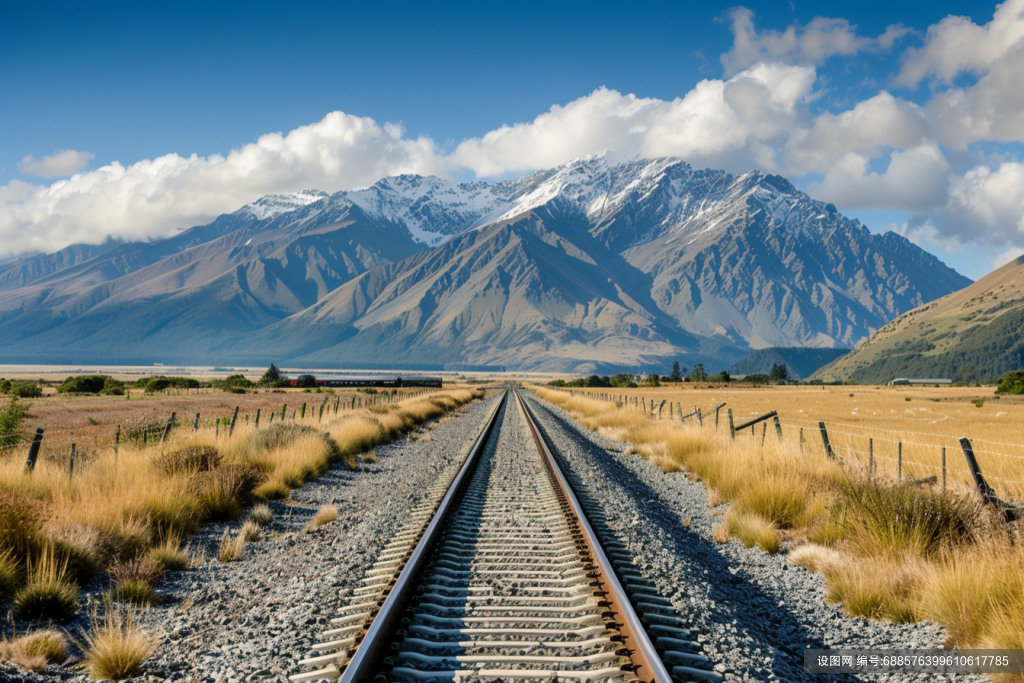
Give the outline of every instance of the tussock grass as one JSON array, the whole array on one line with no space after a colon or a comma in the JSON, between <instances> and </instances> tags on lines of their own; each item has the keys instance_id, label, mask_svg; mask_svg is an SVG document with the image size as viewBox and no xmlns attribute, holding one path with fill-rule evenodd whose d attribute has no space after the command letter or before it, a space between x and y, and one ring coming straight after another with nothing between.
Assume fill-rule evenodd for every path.
<instances>
[{"instance_id":1,"label":"tussock grass","mask_svg":"<svg viewBox=\"0 0 1024 683\"><path fill-rule=\"evenodd\" d=\"M253 507L249 513L249 519L261 527L269 526L273 520L273 512L269 506L261 503Z\"/></svg>"},{"instance_id":2,"label":"tussock grass","mask_svg":"<svg viewBox=\"0 0 1024 683\"><path fill-rule=\"evenodd\" d=\"M316 529L337 519L339 515L336 507L331 505L325 505L320 508L305 527L306 531Z\"/></svg>"},{"instance_id":3,"label":"tussock grass","mask_svg":"<svg viewBox=\"0 0 1024 683\"><path fill-rule=\"evenodd\" d=\"M248 519L242 526L239 532L239 535L244 538L246 542L253 542L260 539L262 527L254 521Z\"/></svg>"},{"instance_id":4,"label":"tussock grass","mask_svg":"<svg viewBox=\"0 0 1024 683\"><path fill-rule=\"evenodd\" d=\"M150 555L157 563L164 572L171 571L179 571L188 569L191 564L188 553L181 547L181 543L179 538L175 536L168 536L162 543L151 548Z\"/></svg>"},{"instance_id":5,"label":"tussock grass","mask_svg":"<svg viewBox=\"0 0 1024 683\"><path fill-rule=\"evenodd\" d=\"M781 549L781 540L773 523L753 513L740 512L732 508L727 515L724 524L729 535L738 539L747 547L757 546L771 554L777 554Z\"/></svg>"},{"instance_id":6,"label":"tussock grass","mask_svg":"<svg viewBox=\"0 0 1024 683\"><path fill-rule=\"evenodd\" d=\"M142 556L136 559L120 561L112 567L111 574L114 580L113 596L120 601L143 605L150 605L154 599L154 590L162 578L164 573L162 566L152 556Z\"/></svg>"},{"instance_id":7,"label":"tussock grass","mask_svg":"<svg viewBox=\"0 0 1024 683\"><path fill-rule=\"evenodd\" d=\"M803 567L814 572L823 572L826 568L843 563L844 556L835 549L811 543L799 546L790 550L787 555L787 563L793 566Z\"/></svg>"},{"instance_id":8,"label":"tussock grass","mask_svg":"<svg viewBox=\"0 0 1024 683\"><path fill-rule=\"evenodd\" d=\"M16 559L13 549L9 549L0 553L0 603L5 602L12 598L21 583L21 569Z\"/></svg>"},{"instance_id":9,"label":"tussock grass","mask_svg":"<svg viewBox=\"0 0 1024 683\"><path fill-rule=\"evenodd\" d=\"M137 623L136 613L130 608L120 609L108 603L103 618L93 615L93 628L85 637L86 641L85 663L86 669L93 679L121 680L140 675L143 671L143 662L156 650L157 640L153 635L142 630Z\"/></svg>"},{"instance_id":10,"label":"tussock grass","mask_svg":"<svg viewBox=\"0 0 1024 683\"><path fill-rule=\"evenodd\" d=\"M60 664L68 658L68 647L66 638L61 632L53 629L43 629L13 639L0 642L0 659L6 660L26 670L34 672L41 671L51 664Z\"/></svg>"},{"instance_id":11,"label":"tussock grass","mask_svg":"<svg viewBox=\"0 0 1024 683\"><path fill-rule=\"evenodd\" d=\"M230 529L225 529L218 548L218 559L222 562L227 562L238 561L242 559L246 542L245 537L240 533L233 539L231 538Z\"/></svg>"},{"instance_id":12,"label":"tussock grass","mask_svg":"<svg viewBox=\"0 0 1024 683\"><path fill-rule=\"evenodd\" d=\"M37 560L29 563L27 571L28 579L26 583L17 593L14 600L14 615L16 619L44 621L68 621L77 615L79 605L78 596L78 587L69 576L66 564L58 559L51 548Z\"/></svg>"},{"instance_id":13,"label":"tussock grass","mask_svg":"<svg viewBox=\"0 0 1024 683\"><path fill-rule=\"evenodd\" d=\"M835 603L842 603L845 613L877 619L883 618L899 623L914 622L919 618L915 600L923 585L923 567L919 559L910 554L876 556L868 559L856 559L848 558L846 562L826 565L822 572L827 581L826 600Z\"/></svg>"}]
</instances>

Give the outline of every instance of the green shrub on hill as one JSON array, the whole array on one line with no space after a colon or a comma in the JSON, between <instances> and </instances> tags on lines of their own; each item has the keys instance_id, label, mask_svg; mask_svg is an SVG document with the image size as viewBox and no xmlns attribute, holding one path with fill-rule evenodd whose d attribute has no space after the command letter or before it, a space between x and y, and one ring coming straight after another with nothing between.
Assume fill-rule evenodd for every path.
<instances>
[{"instance_id":1,"label":"green shrub on hill","mask_svg":"<svg viewBox=\"0 0 1024 683\"><path fill-rule=\"evenodd\" d=\"M99 375L88 375L84 376L75 376L69 377L56 389L60 393L85 393L96 394L101 392L104 388L106 384L107 376Z\"/></svg>"},{"instance_id":2,"label":"green shrub on hill","mask_svg":"<svg viewBox=\"0 0 1024 683\"><path fill-rule=\"evenodd\" d=\"M7 393L16 398L38 398L42 396L42 389L37 383L25 381L23 382L17 382L13 383L10 389Z\"/></svg>"},{"instance_id":3,"label":"green shrub on hill","mask_svg":"<svg viewBox=\"0 0 1024 683\"><path fill-rule=\"evenodd\" d=\"M1006 375L999 384L996 390L996 394L1024 394L1024 370L1015 370Z\"/></svg>"}]
</instances>

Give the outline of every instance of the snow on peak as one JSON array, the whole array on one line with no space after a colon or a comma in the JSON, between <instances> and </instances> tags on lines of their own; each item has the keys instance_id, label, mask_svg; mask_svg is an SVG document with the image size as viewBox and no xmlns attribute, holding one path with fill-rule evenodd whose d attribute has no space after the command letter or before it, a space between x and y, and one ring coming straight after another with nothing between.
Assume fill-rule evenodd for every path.
<instances>
[{"instance_id":1,"label":"snow on peak","mask_svg":"<svg viewBox=\"0 0 1024 683\"><path fill-rule=\"evenodd\" d=\"M318 190L303 190L295 193L266 195L243 207L241 211L246 211L260 220L266 220L302 207L317 201L328 196L326 192Z\"/></svg>"}]
</instances>

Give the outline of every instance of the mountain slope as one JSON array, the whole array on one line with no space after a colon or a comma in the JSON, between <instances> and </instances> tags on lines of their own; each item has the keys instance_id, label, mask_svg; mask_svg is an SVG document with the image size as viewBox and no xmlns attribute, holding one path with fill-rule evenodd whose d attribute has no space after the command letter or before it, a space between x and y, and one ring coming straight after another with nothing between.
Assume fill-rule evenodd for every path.
<instances>
[{"instance_id":1,"label":"mountain slope","mask_svg":"<svg viewBox=\"0 0 1024 683\"><path fill-rule=\"evenodd\" d=\"M1024 368L1024 256L989 274L967 288L910 311L880 329L877 333L846 356L820 370L815 376L824 379L852 379L867 383L882 383L899 377L920 378L946 378L964 381L976 381L1000 377L1009 371Z\"/></svg>"},{"instance_id":2,"label":"mountain slope","mask_svg":"<svg viewBox=\"0 0 1024 683\"><path fill-rule=\"evenodd\" d=\"M499 183L458 183L418 175L387 178L364 190L328 194L316 191L263 197L231 214L157 242L69 248L63 254L4 262L0 268L0 351L13 362L95 361L230 362L242 357L337 364L382 362L465 363L548 369L629 368L681 359L721 368L756 349L775 346L844 347L859 342L903 312L968 285L969 281L897 234L876 235L773 175L696 170L678 159L645 160L603 154Z\"/></svg>"}]
</instances>

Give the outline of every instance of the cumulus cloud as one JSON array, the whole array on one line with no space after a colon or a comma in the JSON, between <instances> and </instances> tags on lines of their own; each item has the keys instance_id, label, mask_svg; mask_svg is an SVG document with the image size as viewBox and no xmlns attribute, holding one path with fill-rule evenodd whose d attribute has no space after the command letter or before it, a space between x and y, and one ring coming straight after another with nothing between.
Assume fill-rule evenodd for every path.
<instances>
[{"instance_id":1,"label":"cumulus cloud","mask_svg":"<svg viewBox=\"0 0 1024 683\"><path fill-rule=\"evenodd\" d=\"M70 176L84 168L95 157L92 153L70 150L57 150L51 155L36 159L31 154L23 158L17 165L18 170L24 174L33 175L45 178L58 178Z\"/></svg>"},{"instance_id":2,"label":"cumulus cloud","mask_svg":"<svg viewBox=\"0 0 1024 683\"><path fill-rule=\"evenodd\" d=\"M868 171L870 157L851 152L843 155L825 173L823 181L808 188L814 196L841 206L868 209L883 209L909 211L920 213L930 212L946 203L951 173L950 166L935 142L926 142L912 149L892 153L887 170L882 173Z\"/></svg>"},{"instance_id":3,"label":"cumulus cloud","mask_svg":"<svg viewBox=\"0 0 1024 683\"><path fill-rule=\"evenodd\" d=\"M907 50L901 71L896 80L898 84L914 86L927 77L931 76L948 83L961 73L984 74L1008 53L1019 47L1024 39L1024 0L1008 0L996 8L992 21L980 27L967 17L950 15L928 29L924 46Z\"/></svg>"},{"instance_id":4,"label":"cumulus cloud","mask_svg":"<svg viewBox=\"0 0 1024 683\"><path fill-rule=\"evenodd\" d=\"M45 187L15 180L0 190L0 244L13 253L35 250L51 251L75 242L99 243L108 237L144 239L168 235L175 229L203 223L224 212L229 212L267 193L317 188L328 191L369 185L384 176L402 173L434 173L440 168L434 142L424 138L409 140L399 126L377 124L371 119L333 112L317 123L297 128L285 135L273 132L226 155L184 157L172 154L126 166L116 162Z\"/></svg>"},{"instance_id":5,"label":"cumulus cloud","mask_svg":"<svg viewBox=\"0 0 1024 683\"><path fill-rule=\"evenodd\" d=\"M1006 162L995 169L979 166L956 178L950 188L948 202L929 222L933 224L939 235L960 241L998 246L1003 245L1024 246L1024 168L1024 164L1016 162Z\"/></svg>"},{"instance_id":6,"label":"cumulus cloud","mask_svg":"<svg viewBox=\"0 0 1024 683\"><path fill-rule=\"evenodd\" d=\"M743 7L737 7L730 12L731 27L734 37L734 43L730 51L722 55L721 61L728 75L760 62L778 62L817 65L834 56L851 56L863 51L891 49L897 40L910 31L901 25L890 26L883 34L874 39L856 34L856 26L841 18L817 17L804 26L792 25L784 31L768 29L759 31L755 28L753 11Z\"/></svg>"}]
</instances>

